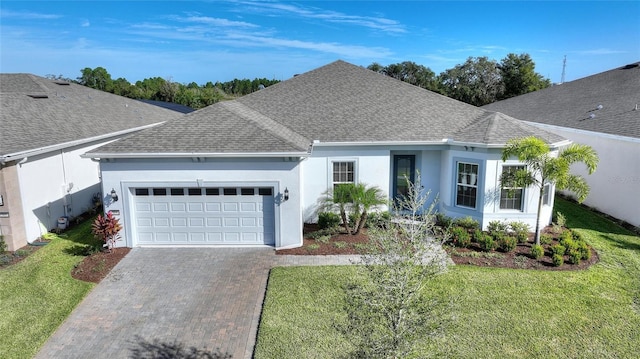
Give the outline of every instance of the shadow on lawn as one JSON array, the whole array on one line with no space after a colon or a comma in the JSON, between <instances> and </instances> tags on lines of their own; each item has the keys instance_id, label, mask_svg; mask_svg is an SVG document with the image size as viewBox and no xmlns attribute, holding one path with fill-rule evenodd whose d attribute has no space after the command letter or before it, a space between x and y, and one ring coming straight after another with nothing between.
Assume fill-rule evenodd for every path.
<instances>
[{"instance_id":1,"label":"shadow on lawn","mask_svg":"<svg viewBox=\"0 0 640 359\"><path fill-rule=\"evenodd\" d=\"M186 348L184 344L176 341L170 343L162 342L156 339L151 342L148 341L139 336L136 336L134 345L131 349L130 359L137 359L167 358L176 359L228 359L233 357L227 353L222 353L218 348L214 351L209 351L192 347Z\"/></svg>"}]
</instances>

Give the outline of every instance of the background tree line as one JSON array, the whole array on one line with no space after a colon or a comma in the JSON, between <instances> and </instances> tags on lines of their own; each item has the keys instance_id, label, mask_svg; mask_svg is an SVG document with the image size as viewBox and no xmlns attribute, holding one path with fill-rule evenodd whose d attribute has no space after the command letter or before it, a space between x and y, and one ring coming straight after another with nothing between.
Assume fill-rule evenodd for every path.
<instances>
[{"instance_id":1,"label":"background tree line","mask_svg":"<svg viewBox=\"0 0 640 359\"><path fill-rule=\"evenodd\" d=\"M279 80L271 80L264 78L257 78L253 80L245 79L236 79L226 82L208 82L202 86L192 82L188 84L183 84L159 77L148 78L132 83L124 78L113 79L106 69L102 67L91 68L87 67L81 70L81 76L74 80L68 79L61 76L47 75L47 78L62 79L89 87L129 98L162 101L176 103L188 106L195 109L199 109L220 101L242 96L279 82Z\"/></svg>"},{"instance_id":2,"label":"background tree line","mask_svg":"<svg viewBox=\"0 0 640 359\"><path fill-rule=\"evenodd\" d=\"M535 71L535 64L529 55L525 53L519 55L511 53L498 62L485 57L470 57L463 63L436 75L430 68L408 61L384 66L374 62L366 68L377 72L476 106L482 106L493 102L549 87L552 82ZM181 84L159 77L148 78L132 83L123 78L113 79L104 67L88 68L81 69L81 76L72 81L96 89L135 99L145 99L177 103L197 109L205 107L217 102L245 95L280 82L280 80L269 80L265 78L247 79L235 79L231 81L214 83L210 81L203 85L192 82L188 84ZM48 75L49 78L70 80L59 76Z\"/></svg>"},{"instance_id":3,"label":"background tree line","mask_svg":"<svg viewBox=\"0 0 640 359\"><path fill-rule=\"evenodd\" d=\"M469 57L465 62L443 72L437 75L429 68L409 61L383 66L377 63L373 63L366 68L380 73L476 106L482 106L500 100L524 94L551 86L550 80L535 72L535 64L529 55L525 53L519 55L511 53L498 62L487 57Z\"/></svg>"}]
</instances>

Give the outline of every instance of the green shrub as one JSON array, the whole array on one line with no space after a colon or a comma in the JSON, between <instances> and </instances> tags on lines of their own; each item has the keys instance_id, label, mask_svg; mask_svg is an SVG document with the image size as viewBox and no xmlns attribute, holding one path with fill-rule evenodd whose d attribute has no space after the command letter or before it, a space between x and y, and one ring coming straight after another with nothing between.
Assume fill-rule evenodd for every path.
<instances>
[{"instance_id":1,"label":"green shrub","mask_svg":"<svg viewBox=\"0 0 640 359\"><path fill-rule=\"evenodd\" d=\"M5 241L4 240L4 235L0 235L0 254L1 254L7 251L7 245Z\"/></svg>"},{"instance_id":2,"label":"green shrub","mask_svg":"<svg viewBox=\"0 0 640 359\"><path fill-rule=\"evenodd\" d=\"M573 235L570 230L566 230L561 233L559 241L560 241L560 243L564 245L565 240L569 240L573 241Z\"/></svg>"},{"instance_id":3,"label":"green shrub","mask_svg":"<svg viewBox=\"0 0 640 359\"><path fill-rule=\"evenodd\" d=\"M590 259L592 254L591 253L590 247L583 241L579 242L578 243L578 251L581 255L581 258L585 260L589 260Z\"/></svg>"},{"instance_id":4,"label":"green shrub","mask_svg":"<svg viewBox=\"0 0 640 359\"><path fill-rule=\"evenodd\" d=\"M334 247L339 249L346 248L348 245L348 243L343 241L336 241L338 242L334 242L333 245Z\"/></svg>"},{"instance_id":5,"label":"green shrub","mask_svg":"<svg viewBox=\"0 0 640 359\"><path fill-rule=\"evenodd\" d=\"M566 252L564 253L566 254L572 251L577 251L579 246L579 243L574 240L572 238L570 239L565 239L560 241L560 245L561 244L566 248Z\"/></svg>"},{"instance_id":6,"label":"green shrub","mask_svg":"<svg viewBox=\"0 0 640 359\"><path fill-rule=\"evenodd\" d=\"M319 243L328 243L330 241L331 237L331 235L325 235L321 236L317 237L319 238L315 238L315 241Z\"/></svg>"},{"instance_id":7,"label":"green shrub","mask_svg":"<svg viewBox=\"0 0 640 359\"><path fill-rule=\"evenodd\" d=\"M324 236L330 236L339 232L339 227L329 227L331 228L326 228L315 231L307 234L306 236L309 238L313 239L317 239Z\"/></svg>"},{"instance_id":8,"label":"green shrub","mask_svg":"<svg viewBox=\"0 0 640 359\"><path fill-rule=\"evenodd\" d=\"M307 250L309 251L313 251L319 249L321 245L313 243L315 244L311 244L307 246Z\"/></svg>"},{"instance_id":9,"label":"green shrub","mask_svg":"<svg viewBox=\"0 0 640 359\"><path fill-rule=\"evenodd\" d=\"M467 229L457 226L451 230L452 239L454 244L455 245L459 247L465 248L469 246L471 242L471 237Z\"/></svg>"},{"instance_id":10,"label":"green shrub","mask_svg":"<svg viewBox=\"0 0 640 359\"><path fill-rule=\"evenodd\" d=\"M437 213L435 214L436 224L437 226L445 228L449 228L453 223L453 219L450 217L442 213Z\"/></svg>"},{"instance_id":11,"label":"green shrub","mask_svg":"<svg viewBox=\"0 0 640 359\"><path fill-rule=\"evenodd\" d=\"M554 254L552 257L552 261L554 266L561 266L564 262L563 256L558 254Z\"/></svg>"},{"instance_id":12,"label":"green shrub","mask_svg":"<svg viewBox=\"0 0 640 359\"><path fill-rule=\"evenodd\" d=\"M537 260L541 259L544 255L544 248L540 245L536 245L534 244L531 249L531 256Z\"/></svg>"},{"instance_id":13,"label":"green shrub","mask_svg":"<svg viewBox=\"0 0 640 359\"><path fill-rule=\"evenodd\" d=\"M520 243L526 243L528 240L530 230L529 225L525 223L520 221L510 222L509 226L513 236L515 236L519 244Z\"/></svg>"},{"instance_id":14,"label":"green shrub","mask_svg":"<svg viewBox=\"0 0 640 359\"><path fill-rule=\"evenodd\" d=\"M365 227L370 228L387 228L391 218L390 212L386 211L382 212L376 212L368 213L367 218L365 223Z\"/></svg>"},{"instance_id":15,"label":"green shrub","mask_svg":"<svg viewBox=\"0 0 640 359\"><path fill-rule=\"evenodd\" d=\"M473 242L479 242L485 234L482 230L478 229L476 229L473 234L472 239Z\"/></svg>"},{"instance_id":16,"label":"green shrub","mask_svg":"<svg viewBox=\"0 0 640 359\"><path fill-rule=\"evenodd\" d=\"M320 229L333 228L339 226L341 223L341 219L339 215L335 213L331 212L320 212L318 215L318 225Z\"/></svg>"},{"instance_id":17,"label":"green shrub","mask_svg":"<svg viewBox=\"0 0 640 359\"><path fill-rule=\"evenodd\" d=\"M474 230L479 228L479 222L468 215L467 217L462 218L458 218L453 221L453 224L467 229L470 230Z\"/></svg>"},{"instance_id":18,"label":"green shrub","mask_svg":"<svg viewBox=\"0 0 640 359\"><path fill-rule=\"evenodd\" d=\"M492 236L488 234L484 234L481 238L478 242L478 243L483 251L490 251L495 250L496 246L496 242Z\"/></svg>"},{"instance_id":19,"label":"green shrub","mask_svg":"<svg viewBox=\"0 0 640 359\"><path fill-rule=\"evenodd\" d=\"M582 253L576 249L577 250L573 250L569 251L568 255L568 259L569 263L574 264L579 264L582 258Z\"/></svg>"},{"instance_id":20,"label":"green shrub","mask_svg":"<svg viewBox=\"0 0 640 359\"><path fill-rule=\"evenodd\" d=\"M566 227L566 217L560 212L556 212L555 214L555 218L554 222L559 226L562 227Z\"/></svg>"},{"instance_id":21,"label":"green shrub","mask_svg":"<svg viewBox=\"0 0 640 359\"><path fill-rule=\"evenodd\" d=\"M571 229L570 231L574 240L580 242L584 241L583 240L582 235L576 231L575 231Z\"/></svg>"},{"instance_id":22,"label":"green shrub","mask_svg":"<svg viewBox=\"0 0 640 359\"><path fill-rule=\"evenodd\" d=\"M505 252L509 252L513 251L516 247L517 243L517 239L513 236L505 235L500 238L497 242L498 247L501 251Z\"/></svg>"},{"instance_id":23,"label":"green shrub","mask_svg":"<svg viewBox=\"0 0 640 359\"><path fill-rule=\"evenodd\" d=\"M23 249L19 249L14 252L14 256L19 257L24 257L28 256L31 252L27 250Z\"/></svg>"},{"instance_id":24,"label":"green shrub","mask_svg":"<svg viewBox=\"0 0 640 359\"><path fill-rule=\"evenodd\" d=\"M496 220L492 221L490 221L487 226L487 231L491 233L500 232L507 232L507 231L509 227L508 223L502 221Z\"/></svg>"},{"instance_id":25,"label":"green shrub","mask_svg":"<svg viewBox=\"0 0 640 359\"><path fill-rule=\"evenodd\" d=\"M549 244L552 242L553 238L551 235L547 234L541 234L540 237L540 243L543 244Z\"/></svg>"},{"instance_id":26,"label":"green shrub","mask_svg":"<svg viewBox=\"0 0 640 359\"><path fill-rule=\"evenodd\" d=\"M566 251L566 247L560 244L557 244L550 247L552 255L558 255L562 256L564 255Z\"/></svg>"},{"instance_id":27,"label":"green shrub","mask_svg":"<svg viewBox=\"0 0 640 359\"><path fill-rule=\"evenodd\" d=\"M11 255L9 254L0 254L0 265L5 265L11 263L13 259Z\"/></svg>"}]
</instances>

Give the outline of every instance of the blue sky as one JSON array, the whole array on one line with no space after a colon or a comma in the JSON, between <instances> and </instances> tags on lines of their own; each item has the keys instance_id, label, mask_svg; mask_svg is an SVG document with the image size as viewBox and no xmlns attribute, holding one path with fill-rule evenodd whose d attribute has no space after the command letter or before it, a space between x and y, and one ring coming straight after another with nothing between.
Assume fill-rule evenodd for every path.
<instances>
[{"instance_id":1,"label":"blue sky","mask_svg":"<svg viewBox=\"0 0 640 359\"><path fill-rule=\"evenodd\" d=\"M51 74L77 78L82 68L103 66L115 78L123 77L132 82L157 76L181 83L227 81L237 78L266 78L283 80L339 59L363 66L376 62L385 65L406 61L412 61L431 68L436 74L463 62L469 57L485 56L498 61L510 53L527 53L535 60L537 72L557 83L561 79L563 59L566 54L566 82L640 60L640 1L555 1L551 2L499 1L495 2L471 1L177 1L22 1L2 0L0 4L0 72L26 72L42 76Z\"/></svg>"}]
</instances>

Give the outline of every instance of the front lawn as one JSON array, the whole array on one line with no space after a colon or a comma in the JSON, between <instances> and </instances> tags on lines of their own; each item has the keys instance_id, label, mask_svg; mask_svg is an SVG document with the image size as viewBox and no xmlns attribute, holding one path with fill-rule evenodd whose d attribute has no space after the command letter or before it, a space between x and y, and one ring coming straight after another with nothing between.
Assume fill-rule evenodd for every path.
<instances>
[{"instance_id":1,"label":"front lawn","mask_svg":"<svg viewBox=\"0 0 640 359\"><path fill-rule=\"evenodd\" d=\"M443 298L455 298L454 305L450 308L452 319L439 337L419 343L421 357L492 358L538 358L561 357L636 358L640 350L640 237L573 203L557 198L555 208L567 217L567 226L578 231L587 242L598 251L600 262L583 271L549 271L489 268L459 265L437 279L430 290ZM256 344L255 358L342 358L352 347L337 328L347 319L344 310L344 286L359 275L359 266L335 267L290 267L273 269L270 277Z\"/></svg>"},{"instance_id":2,"label":"front lawn","mask_svg":"<svg viewBox=\"0 0 640 359\"><path fill-rule=\"evenodd\" d=\"M49 337L93 287L93 283L82 282L71 278L71 270L83 259L82 255L87 244L94 243L90 230L90 220L85 222L58 236L52 235L52 241L17 264L0 270L0 358L32 358Z\"/></svg>"}]
</instances>

